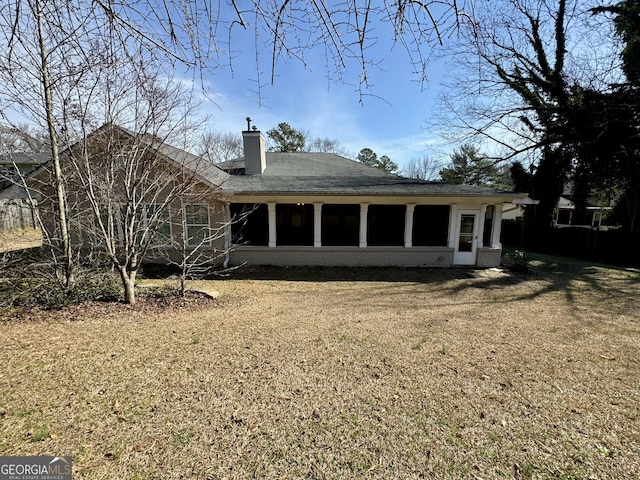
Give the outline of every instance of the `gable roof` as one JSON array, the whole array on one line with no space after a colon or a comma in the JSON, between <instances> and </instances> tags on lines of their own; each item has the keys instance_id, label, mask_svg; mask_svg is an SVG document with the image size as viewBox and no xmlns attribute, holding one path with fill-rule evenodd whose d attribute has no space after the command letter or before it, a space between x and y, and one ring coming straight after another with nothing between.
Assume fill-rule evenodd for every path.
<instances>
[{"instance_id":1,"label":"gable roof","mask_svg":"<svg viewBox=\"0 0 640 480\"><path fill-rule=\"evenodd\" d=\"M85 141L90 141L92 137L96 137L109 129L113 129L131 139L139 141L158 154L165 160L177 167L188 171L210 186L216 188L223 184L229 176L226 172L207 160L191 153L163 142L152 135L144 134L139 134L125 127L111 123L106 123L88 135ZM80 143L79 142L66 148L61 154L76 147Z\"/></svg>"},{"instance_id":2,"label":"gable roof","mask_svg":"<svg viewBox=\"0 0 640 480\"><path fill-rule=\"evenodd\" d=\"M225 183L229 177L229 174L208 160L162 142L147 136L141 138L147 145L165 158L178 166L189 170L211 186L218 187ZM136 135L132 132L122 129L130 135Z\"/></svg>"},{"instance_id":3,"label":"gable roof","mask_svg":"<svg viewBox=\"0 0 640 480\"><path fill-rule=\"evenodd\" d=\"M486 196L507 195L513 197L526 196L524 194L478 186L458 185L407 178L395 175L334 154L316 153L296 153L266 152L266 170L260 175L231 175L223 190L235 194L253 194L257 193L284 194L370 195L460 196ZM220 168L230 171L244 168L244 160L240 159L219 164Z\"/></svg>"}]
</instances>

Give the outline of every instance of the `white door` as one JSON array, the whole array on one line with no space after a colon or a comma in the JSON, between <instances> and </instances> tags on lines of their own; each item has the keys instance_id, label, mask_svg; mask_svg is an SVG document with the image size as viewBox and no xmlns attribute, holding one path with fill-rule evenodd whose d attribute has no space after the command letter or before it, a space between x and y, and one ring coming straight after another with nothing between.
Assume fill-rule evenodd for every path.
<instances>
[{"instance_id":1,"label":"white door","mask_svg":"<svg viewBox=\"0 0 640 480\"><path fill-rule=\"evenodd\" d=\"M474 265L476 262L476 252L479 212L475 211L459 211L457 218L457 233L454 254L454 264L459 265Z\"/></svg>"}]
</instances>

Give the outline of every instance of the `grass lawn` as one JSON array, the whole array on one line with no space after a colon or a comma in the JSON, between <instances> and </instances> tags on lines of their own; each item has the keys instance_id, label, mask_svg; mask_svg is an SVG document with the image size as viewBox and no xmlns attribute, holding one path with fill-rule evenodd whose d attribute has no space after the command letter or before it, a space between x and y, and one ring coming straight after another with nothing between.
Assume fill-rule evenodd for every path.
<instances>
[{"instance_id":1,"label":"grass lawn","mask_svg":"<svg viewBox=\"0 0 640 480\"><path fill-rule=\"evenodd\" d=\"M0 232L0 253L23 249L38 247L42 245L42 234L39 229L31 228L27 228L23 229L11 229Z\"/></svg>"},{"instance_id":2,"label":"grass lawn","mask_svg":"<svg viewBox=\"0 0 640 480\"><path fill-rule=\"evenodd\" d=\"M640 272L536 255L532 261L536 275L513 275L489 270L337 269L242 270L235 278L199 284L221 294L217 302L192 301L185 304L140 302L137 306L97 303L0 322L0 455L73 455L74 479L364 478L369 479L452 478L640 479Z\"/></svg>"}]
</instances>

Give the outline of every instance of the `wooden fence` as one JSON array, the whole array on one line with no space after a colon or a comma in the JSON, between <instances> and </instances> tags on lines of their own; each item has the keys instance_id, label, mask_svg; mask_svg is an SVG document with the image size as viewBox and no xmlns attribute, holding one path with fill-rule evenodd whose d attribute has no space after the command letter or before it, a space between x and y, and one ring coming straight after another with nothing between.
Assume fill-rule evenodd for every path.
<instances>
[{"instance_id":1,"label":"wooden fence","mask_svg":"<svg viewBox=\"0 0 640 480\"><path fill-rule=\"evenodd\" d=\"M640 266L640 232L620 229L601 230L579 227L550 227L536 231L529 230L524 224L513 222L503 222L501 240L503 244L518 248L531 249L546 253L570 256L626 266Z\"/></svg>"},{"instance_id":2,"label":"wooden fence","mask_svg":"<svg viewBox=\"0 0 640 480\"><path fill-rule=\"evenodd\" d=\"M34 212L34 208L29 200L21 199L0 199L0 233L9 230L17 229L20 230L30 228L36 228L36 224Z\"/></svg>"}]
</instances>

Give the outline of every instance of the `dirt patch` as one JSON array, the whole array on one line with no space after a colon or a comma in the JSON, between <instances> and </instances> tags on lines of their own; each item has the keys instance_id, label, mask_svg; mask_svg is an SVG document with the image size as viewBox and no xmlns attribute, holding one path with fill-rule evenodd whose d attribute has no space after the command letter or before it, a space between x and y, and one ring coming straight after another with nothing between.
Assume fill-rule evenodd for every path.
<instances>
[{"instance_id":1,"label":"dirt patch","mask_svg":"<svg viewBox=\"0 0 640 480\"><path fill-rule=\"evenodd\" d=\"M212 308L218 305L214 297L207 292L191 290L187 291L183 298L174 292L168 292L163 288L150 286L139 291L136 296L136 302L132 305L114 301L91 301L64 307L59 309L43 310L35 308L28 310L16 310L12 316L4 319L6 321L31 322L46 322L68 320L86 321L97 318L109 318L126 316L130 318L147 318L151 315L156 315L170 311L183 314L203 308Z\"/></svg>"},{"instance_id":2,"label":"dirt patch","mask_svg":"<svg viewBox=\"0 0 640 480\"><path fill-rule=\"evenodd\" d=\"M637 478L640 471L640 308L638 271L585 267L567 274L549 269L532 276L480 275L472 271L391 269L262 270L238 279L210 281L210 288L221 293L216 300L161 304L152 298L133 307L117 304L92 304L31 319L0 323L0 455L73 454L75 479L236 478L593 478L604 479Z\"/></svg>"}]
</instances>

